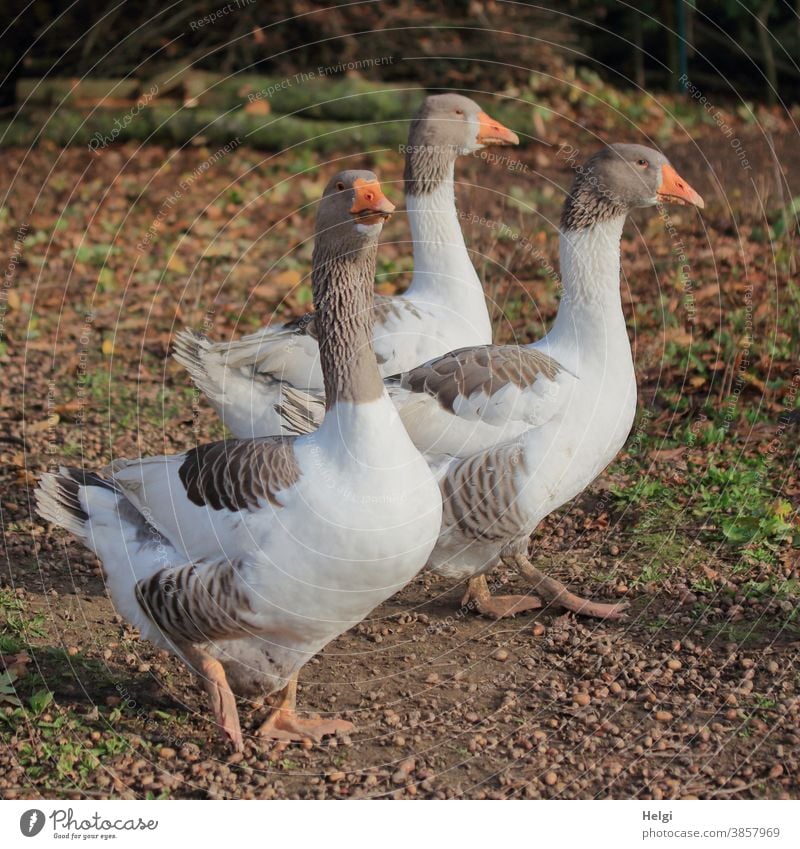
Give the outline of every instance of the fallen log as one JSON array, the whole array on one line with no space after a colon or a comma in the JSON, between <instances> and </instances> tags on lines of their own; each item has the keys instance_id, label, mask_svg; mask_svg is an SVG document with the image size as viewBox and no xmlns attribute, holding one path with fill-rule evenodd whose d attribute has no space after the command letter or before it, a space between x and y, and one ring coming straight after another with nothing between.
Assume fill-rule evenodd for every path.
<instances>
[{"instance_id":1,"label":"fallen log","mask_svg":"<svg viewBox=\"0 0 800 849\"><path fill-rule=\"evenodd\" d=\"M161 98L170 97L188 105L226 110L258 102L274 112L324 120L345 121L369 121L404 120L411 117L426 94L419 86L377 83L358 78L330 75L331 69L321 68L282 77L270 77L248 74L228 76L187 68L177 71L166 72L145 81L126 79L78 79L66 78L22 79L17 82L17 99L18 103L53 106L64 105L102 105L105 101L122 99L157 104Z\"/></svg>"},{"instance_id":2,"label":"fallen log","mask_svg":"<svg viewBox=\"0 0 800 849\"><path fill-rule=\"evenodd\" d=\"M45 139L59 145L85 145L98 152L125 141L147 142L181 146L193 140L209 144L227 144L236 139L238 143L260 149L278 151L297 146L320 152L396 147L406 141L408 129L407 121L386 121L366 123L355 121L324 121L279 114L257 115L238 109L225 113L209 108L179 108L164 105L147 107L133 113L99 108L89 112L75 108L62 107L52 112L40 108L22 110L13 119L0 122L0 147L29 146Z\"/></svg>"}]
</instances>

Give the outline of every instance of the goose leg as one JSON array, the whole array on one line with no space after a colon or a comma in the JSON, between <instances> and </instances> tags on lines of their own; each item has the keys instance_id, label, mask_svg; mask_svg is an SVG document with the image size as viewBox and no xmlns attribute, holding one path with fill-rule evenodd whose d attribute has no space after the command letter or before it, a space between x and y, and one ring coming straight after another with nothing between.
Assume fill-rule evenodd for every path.
<instances>
[{"instance_id":1,"label":"goose leg","mask_svg":"<svg viewBox=\"0 0 800 849\"><path fill-rule=\"evenodd\" d=\"M235 751L243 751L244 745L234 694L231 690L222 664L205 652L195 647L183 648L182 653L201 680L210 700L216 723L225 738L233 747Z\"/></svg>"},{"instance_id":2,"label":"goose leg","mask_svg":"<svg viewBox=\"0 0 800 849\"><path fill-rule=\"evenodd\" d=\"M616 620L623 618L624 612L629 605L627 602L611 603L594 602L571 593L562 583L545 575L532 564L526 555L508 548L500 554L506 565L514 566L549 602L580 615L603 619Z\"/></svg>"},{"instance_id":3,"label":"goose leg","mask_svg":"<svg viewBox=\"0 0 800 849\"><path fill-rule=\"evenodd\" d=\"M279 696L273 712L257 731L257 735L280 741L301 741L307 737L318 743L323 737L342 732L349 732L355 727L352 723L339 719L323 720L319 717L301 718L296 715L297 675L296 672Z\"/></svg>"},{"instance_id":4,"label":"goose leg","mask_svg":"<svg viewBox=\"0 0 800 849\"><path fill-rule=\"evenodd\" d=\"M494 619L499 619L512 616L525 611L542 608L542 603L539 598L529 595L504 595L492 596L485 575L478 575L469 580L467 590L461 602L462 607L474 608L481 614Z\"/></svg>"}]
</instances>

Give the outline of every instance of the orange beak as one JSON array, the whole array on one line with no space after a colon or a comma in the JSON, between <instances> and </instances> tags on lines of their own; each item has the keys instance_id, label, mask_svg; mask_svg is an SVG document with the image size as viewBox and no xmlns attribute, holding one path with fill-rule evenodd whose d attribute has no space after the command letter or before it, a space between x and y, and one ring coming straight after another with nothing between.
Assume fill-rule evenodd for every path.
<instances>
[{"instance_id":1,"label":"orange beak","mask_svg":"<svg viewBox=\"0 0 800 849\"><path fill-rule=\"evenodd\" d=\"M359 177L354 183L355 199L350 211L359 223L373 224L385 221L395 210L395 205L388 200L383 193L379 182L375 181L370 182Z\"/></svg>"},{"instance_id":2,"label":"orange beak","mask_svg":"<svg viewBox=\"0 0 800 849\"><path fill-rule=\"evenodd\" d=\"M658 200L667 203L674 203L684 205L688 204L704 209L704 202L700 195L686 182L678 174L671 166L664 164L662 168L662 182L657 193Z\"/></svg>"},{"instance_id":3,"label":"orange beak","mask_svg":"<svg viewBox=\"0 0 800 849\"><path fill-rule=\"evenodd\" d=\"M480 112L478 116L479 120L479 129L476 141L484 145L519 145L519 139L515 133L497 121L493 119L484 112Z\"/></svg>"}]
</instances>

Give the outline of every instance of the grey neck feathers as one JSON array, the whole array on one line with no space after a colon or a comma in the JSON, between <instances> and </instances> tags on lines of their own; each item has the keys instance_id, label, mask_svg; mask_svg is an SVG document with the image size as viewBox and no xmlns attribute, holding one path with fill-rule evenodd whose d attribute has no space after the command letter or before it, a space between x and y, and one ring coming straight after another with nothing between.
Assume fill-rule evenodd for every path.
<instances>
[{"instance_id":1,"label":"grey neck feathers","mask_svg":"<svg viewBox=\"0 0 800 849\"><path fill-rule=\"evenodd\" d=\"M377 243L358 251L354 251L345 256L332 255L322 246L315 247L313 258L312 284L317 317L316 325L326 396L326 409L330 409L339 401L358 403L373 401L382 396L384 387L377 366L372 344L373 324L373 288L377 249Z\"/></svg>"},{"instance_id":2,"label":"grey neck feathers","mask_svg":"<svg viewBox=\"0 0 800 849\"><path fill-rule=\"evenodd\" d=\"M452 180L452 171L451 167L460 152L455 145L439 145L409 144L405 160L404 176L405 190L406 195L422 196L432 193L444 183Z\"/></svg>"},{"instance_id":3,"label":"grey neck feathers","mask_svg":"<svg viewBox=\"0 0 800 849\"><path fill-rule=\"evenodd\" d=\"M601 185L592 171L588 170L577 177L564 204L561 220L561 231L585 229L620 216L626 216L629 210L628 206L610 190Z\"/></svg>"}]
</instances>

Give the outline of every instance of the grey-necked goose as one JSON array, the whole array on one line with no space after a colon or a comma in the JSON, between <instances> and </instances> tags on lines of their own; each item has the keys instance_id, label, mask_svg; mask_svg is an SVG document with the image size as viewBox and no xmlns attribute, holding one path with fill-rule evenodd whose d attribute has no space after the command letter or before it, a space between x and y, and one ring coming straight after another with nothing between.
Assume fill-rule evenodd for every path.
<instances>
[{"instance_id":1,"label":"grey-necked goose","mask_svg":"<svg viewBox=\"0 0 800 849\"><path fill-rule=\"evenodd\" d=\"M312 274L320 354L327 404L321 428L309 436L227 441L204 445L179 455L117 462L106 476L67 467L43 477L36 494L39 515L73 532L101 558L116 609L149 640L177 654L204 681L219 728L238 750L244 746L233 692L265 694L283 691L273 712L258 732L278 739L316 738L352 727L341 720L302 719L294 713L298 670L323 646L356 623L415 576L428 559L441 525L441 495L428 465L408 437L382 383L371 346L373 283L378 239L384 221L393 209L371 171L338 173L328 185L318 210Z\"/></svg>"},{"instance_id":2,"label":"grey-necked goose","mask_svg":"<svg viewBox=\"0 0 800 849\"><path fill-rule=\"evenodd\" d=\"M518 136L483 112L471 99L454 94L428 96L412 122L405 152L406 203L413 245L414 269L411 285L402 296L376 296L373 343L382 375L387 376L400 372L461 346L491 343L491 324L483 289L466 248L455 205L454 170L456 159L489 145L518 144ZM282 431L280 419L274 411L284 385L321 391L323 383L313 318L309 315L284 325L270 326L236 341L215 343L189 330L177 335L174 354L235 435L244 438Z\"/></svg>"},{"instance_id":3,"label":"grey-necked goose","mask_svg":"<svg viewBox=\"0 0 800 849\"><path fill-rule=\"evenodd\" d=\"M530 535L543 518L584 490L615 457L630 432L636 408L636 382L620 293L620 240L625 219L632 209L663 203L691 204L703 208L702 198L677 174L663 154L641 145L613 144L591 158L579 171L563 209L560 237L562 296L555 325L543 339L528 346L482 346L454 351L386 382L411 437L437 471L444 498L443 529L429 565L440 574L471 581L464 603L473 603L480 611L497 617L540 606L540 600L525 596L490 597L485 574L499 558L513 563L541 592L570 610L598 617L617 618L624 607L582 600L534 568L526 556ZM289 426L304 430L319 414L319 402L310 405L304 393L289 393L282 408Z\"/></svg>"}]
</instances>

